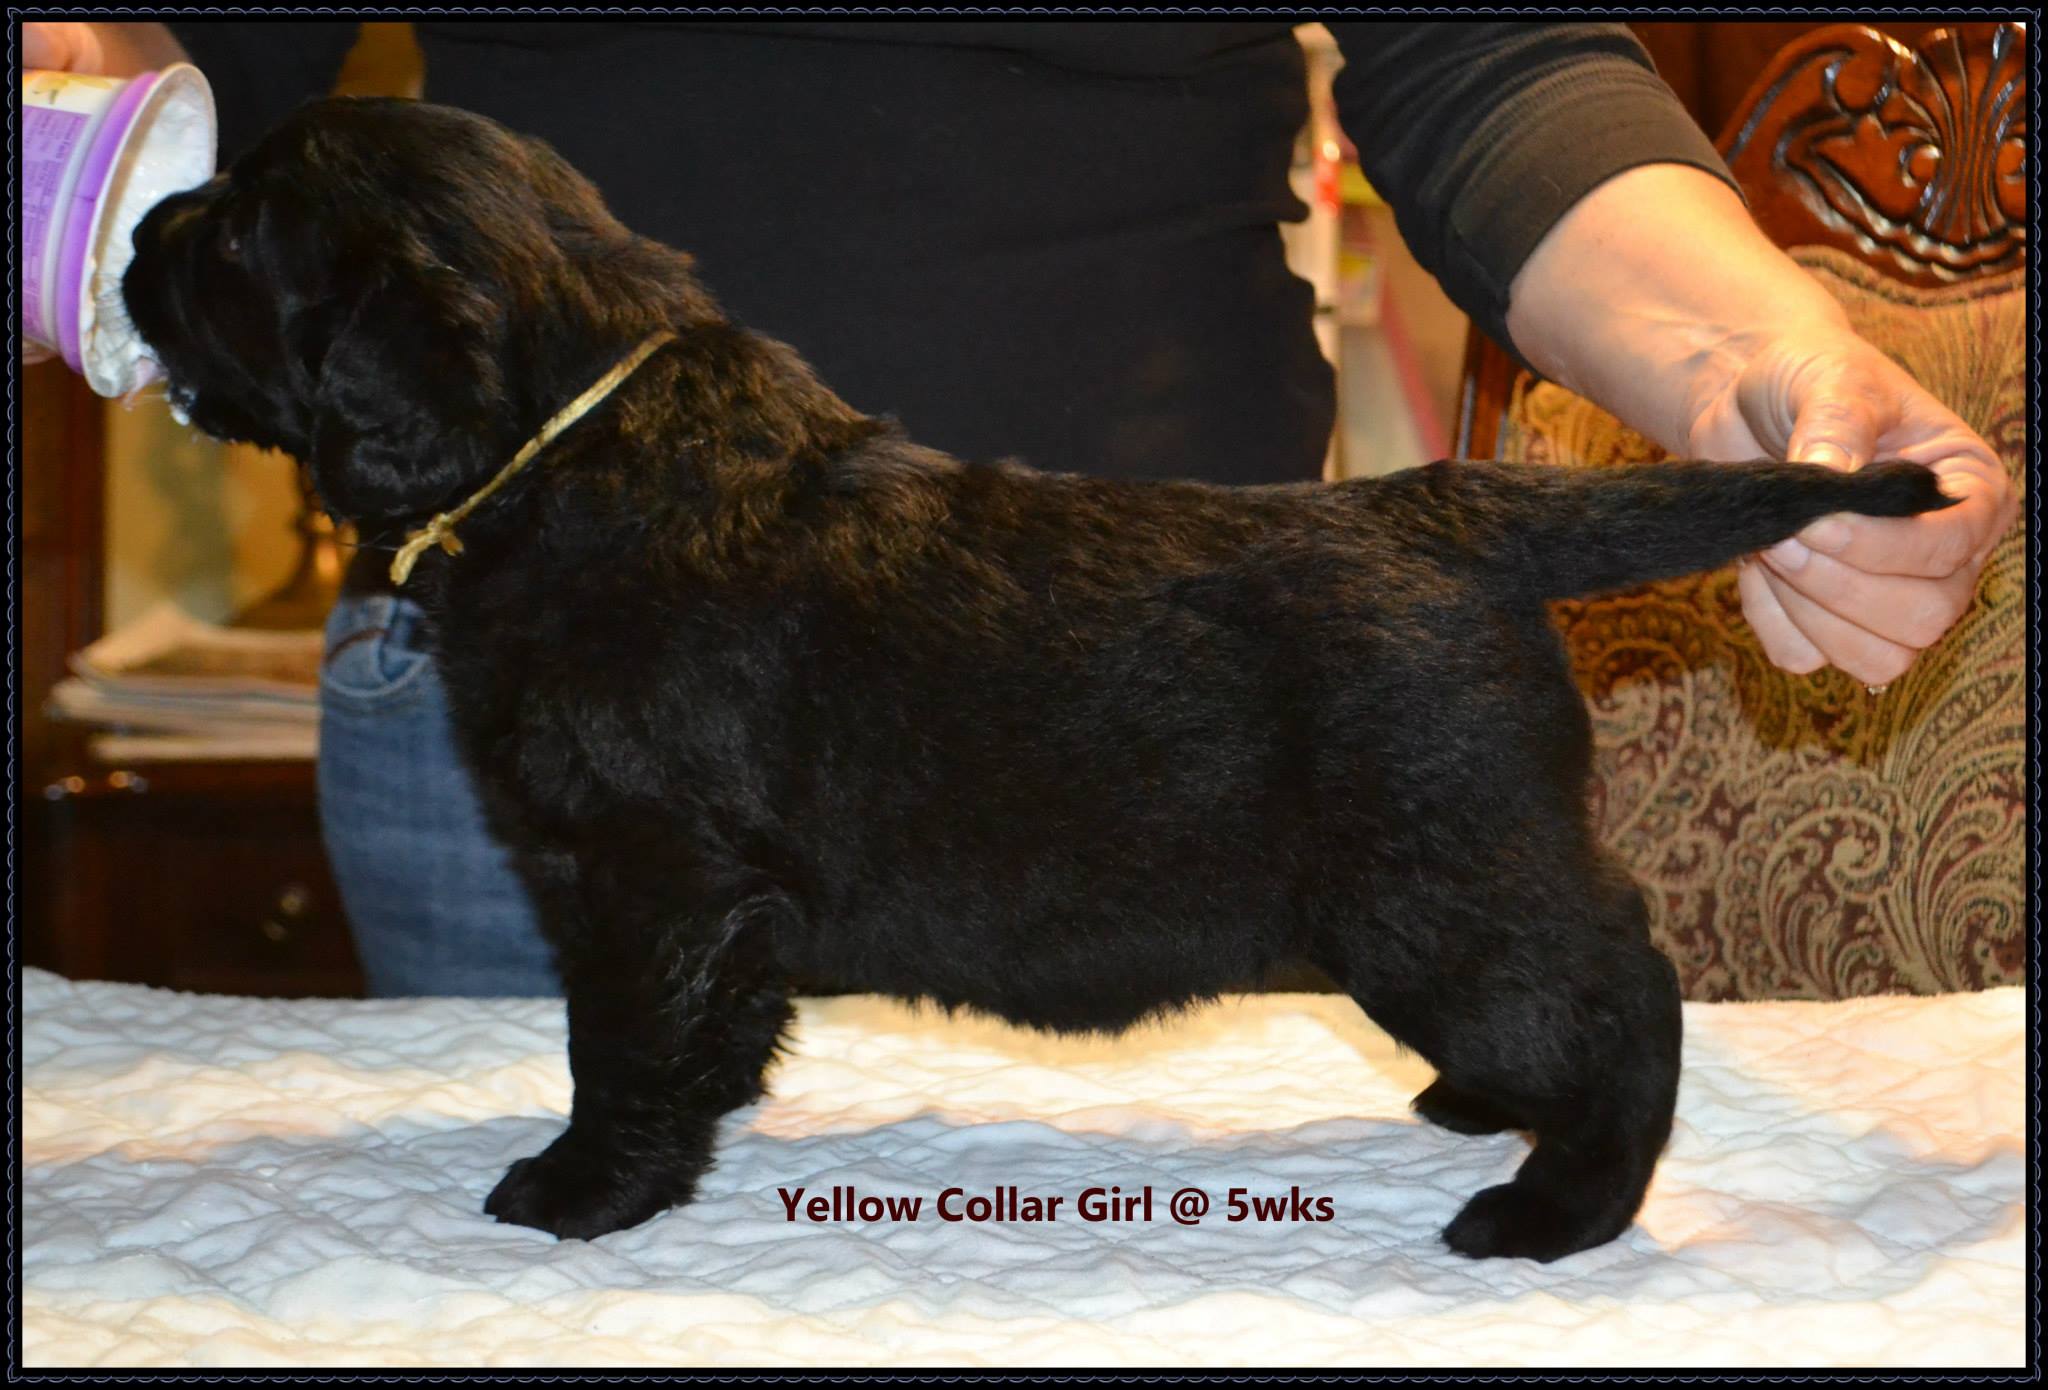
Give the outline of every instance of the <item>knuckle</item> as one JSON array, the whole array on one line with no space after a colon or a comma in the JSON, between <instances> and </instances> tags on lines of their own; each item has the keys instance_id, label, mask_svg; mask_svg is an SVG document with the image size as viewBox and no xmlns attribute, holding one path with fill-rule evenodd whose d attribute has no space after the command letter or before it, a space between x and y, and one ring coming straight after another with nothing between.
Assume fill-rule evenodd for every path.
<instances>
[{"instance_id":1,"label":"knuckle","mask_svg":"<svg viewBox=\"0 0 2048 1390\"><path fill-rule=\"evenodd\" d=\"M1945 602L1931 602L1918 605L1911 611L1902 627L1900 638L1906 645L1918 650L1924 650L1937 644L1947 633L1959 615L1957 610Z\"/></svg>"},{"instance_id":2,"label":"knuckle","mask_svg":"<svg viewBox=\"0 0 2048 1390\"><path fill-rule=\"evenodd\" d=\"M1939 534L1930 553L1930 564L1943 577L1960 572L1970 562L1972 549L1971 538L1961 527L1947 527Z\"/></svg>"},{"instance_id":3,"label":"knuckle","mask_svg":"<svg viewBox=\"0 0 2048 1390\"><path fill-rule=\"evenodd\" d=\"M1913 653L1906 651L1872 653L1858 658L1853 665L1845 664L1843 668L1858 680L1871 684L1887 684L1903 676L1912 664Z\"/></svg>"},{"instance_id":4,"label":"knuckle","mask_svg":"<svg viewBox=\"0 0 2048 1390\"><path fill-rule=\"evenodd\" d=\"M1793 675L1810 675L1828 664L1824 656L1807 643L1765 636L1761 639L1766 656L1779 668Z\"/></svg>"}]
</instances>

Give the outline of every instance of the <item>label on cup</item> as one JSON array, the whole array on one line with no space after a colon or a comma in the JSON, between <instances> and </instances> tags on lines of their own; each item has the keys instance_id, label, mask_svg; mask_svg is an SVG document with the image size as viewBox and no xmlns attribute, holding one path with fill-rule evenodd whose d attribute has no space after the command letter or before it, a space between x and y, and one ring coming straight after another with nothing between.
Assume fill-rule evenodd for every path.
<instances>
[{"instance_id":1,"label":"label on cup","mask_svg":"<svg viewBox=\"0 0 2048 1390\"><path fill-rule=\"evenodd\" d=\"M59 347L58 298L66 291L56 283L58 246L67 209L89 143L114 98L131 79L100 75L38 70L24 73L22 80L22 287L23 329L26 335L51 348Z\"/></svg>"},{"instance_id":2,"label":"label on cup","mask_svg":"<svg viewBox=\"0 0 2048 1390\"><path fill-rule=\"evenodd\" d=\"M53 248L46 229L58 214L66 175L76 149L93 124L90 116L49 107L29 106L22 111L23 131L22 191L23 241L22 283L24 291L25 328L29 336L44 344L56 344L55 317L48 311L45 272L47 255Z\"/></svg>"}]
</instances>

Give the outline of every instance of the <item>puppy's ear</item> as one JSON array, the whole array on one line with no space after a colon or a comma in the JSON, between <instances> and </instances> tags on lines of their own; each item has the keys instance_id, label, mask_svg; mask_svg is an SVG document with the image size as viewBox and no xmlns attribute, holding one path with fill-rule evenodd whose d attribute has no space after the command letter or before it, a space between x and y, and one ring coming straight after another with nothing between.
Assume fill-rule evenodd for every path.
<instances>
[{"instance_id":1,"label":"puppy's ear","mask_svg":"<svg viewBox=\"0 0 2048 1390\"><path fill-rule=\"evenodd\" d=\"M367 287L305 316L293 337L294 369L304 386L301 399L310 402L306 459L323 502L338 515L357 522L421 516L442 508L484 479L489 451L503 426L501 382L496 356L499 312L488 298L463 285L455 272L439 265L387 265Z\"/></svg>"}]
</instances>

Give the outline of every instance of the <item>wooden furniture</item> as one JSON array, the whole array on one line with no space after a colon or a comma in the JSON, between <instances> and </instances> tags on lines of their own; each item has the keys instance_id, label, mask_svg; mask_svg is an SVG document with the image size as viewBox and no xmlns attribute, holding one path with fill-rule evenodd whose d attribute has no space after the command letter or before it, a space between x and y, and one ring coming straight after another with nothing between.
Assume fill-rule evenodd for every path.
<instances>
[{"instance_id":1,"label":"wooden furniture","mask_svg":"<svg viewBox=\"0 0 2048 1390\"><path fill-rule=\"evenodd\" d=\"M1997 546L1970 613L1880 698L1836 670L1798 678L1769 667L1742 621L1732 570L1554 609L1594 713L1602 836L1649 889L1655 931L1693 998L1816 996L1963 989L2024 979L2026 948L2026 575L2023 525ZM1843 303L1859 333L1895 358L2000 451L2019 488L2026 486L2026 76L2024 31L2015 24L1966 24L1924 32L1914 47L1860 26L1833 26L1798 36L1755 79L1718 142L1762 227ZM1519 370L1477 332L1469 342L1458 454L1594 467L1659 457L1658 449L1587 402Z\"/></svg>"},{"instance_id":2,"label":"wooden furniture","mask_svg":"<svg viewBox=\"0 0 2048 1390\"><path fill-rule=\"evenodd\" d=\"M58 361L22 369L19 394L22 451L17 518L21 592L16 677L19 759L15 765L17 805L56 760L60 731L40 716L41 700L63 672L68 654L101 635L103 606L102 403Z\"/></svg>"},{"instance_id":3,"label":"wooden furniture","mask_svg":"<svg viewBox=\"0 0 2048 1390\"><path fill-rule=\"evenodd\" d=\"M1732 170L1749 194L1754 217L1783 246L1836 246L1906 285L1936 286L2020 269L2026 249L2027 90L2024 31L2012 23L1933 30L1913 50L1866 30L1827 28L1790 45L1752 87L1749 103L1721 141Z\"/></svg>"},{"instance_id":4,"label":"wooden furniture","mask_svg":"<svg viewBox=\"0 0 2048 1390\"><path fill-rule=\"evenodd\" d=\"M209 992L279 995L358 995L363 984L318 835L311 763L182 761L110 764L91 756L86 730L45 719L42 705L70 653L100 635L103 584L102 403L59 364L28 368L23 379L22 530L23 636L17 710L23 739L15 789L19 831L17 926L21 960L74 977L131 981Z\"/></svg>"},{"instance_id":5,"label":"wooden furniture","mask_svg":"<svg viewBox=\"0 0 2048 1390\"><path fill-rule=\"evenodd\" d=\"M102 764L88 760L73 764L79 771L51 779L34 814L36 851L25 858L24 873L39 878L42 917L23 922L23 960L74 977L133 981L202 992L275 996L359 995L363 984L313 815L311 764L282 762Z\"/></svg>"},{"instance_id":6,"label":"wooden furniture","mask_svg":"<svg viewBox=\"0 0 2048 1390\"><path fill-rule=\"evenodd\" d=\"M1706 132L1723 130L1743 102L1756 78L1787 47L1821 26L1811 21L1714 20L1641 22L1628 25L1650 52L1659 72ZM1870 23L1869 27L1909 46L1939 25L1931 21L1886 21Z\"/></svg>"}]
</instances>

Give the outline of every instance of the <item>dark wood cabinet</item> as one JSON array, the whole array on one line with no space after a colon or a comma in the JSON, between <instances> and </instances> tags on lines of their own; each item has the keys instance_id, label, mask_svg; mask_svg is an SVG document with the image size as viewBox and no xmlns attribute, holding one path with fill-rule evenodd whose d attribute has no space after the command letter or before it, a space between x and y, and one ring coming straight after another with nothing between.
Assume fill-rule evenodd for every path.
<instances>
[{"instance_id":1,"label":"dark wood cabinet","mask_svg":"<svg viewBox=\"0 0 2048 1390\"><path fill-rule=\"evenodd\" d=\"M155 762L115 766L94 758L83 730L44 718L43 705L70 652L100 636L103 582L102 403L60 365L30 367L23 375L18 528L21 584L17 603L16 938L21 961L77 978L120 980L200 991L284 996L359 994L362 980L318 833L310 762Z\"/></svg>"},{"instance_id":2,"label":"dark wood cabinet","mask_svg":"<svg viewBox=\"0 0 2048 1390\"><path fill-rule=\"evenodd\" d=\"M41 880L42 914L24 923L23 959L76 978L125 980L201 992L282 996L360 994L362 980L318 833L309 764L272 762L202 763L164 762L74 774L51 783L32 814L38 825L35 852L23 868Z\"/></svg>"}]
</instances>

